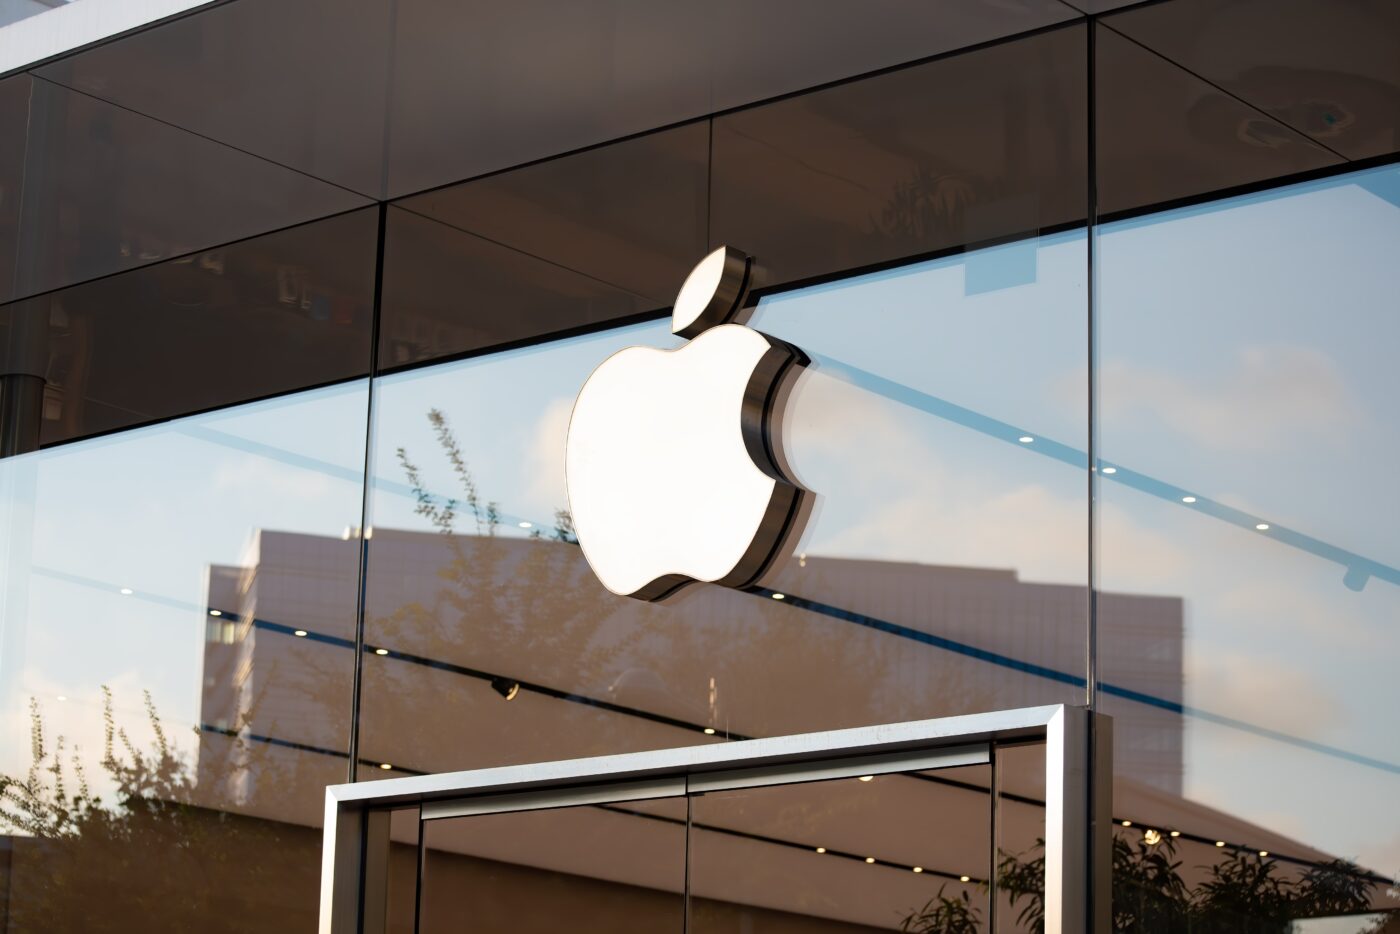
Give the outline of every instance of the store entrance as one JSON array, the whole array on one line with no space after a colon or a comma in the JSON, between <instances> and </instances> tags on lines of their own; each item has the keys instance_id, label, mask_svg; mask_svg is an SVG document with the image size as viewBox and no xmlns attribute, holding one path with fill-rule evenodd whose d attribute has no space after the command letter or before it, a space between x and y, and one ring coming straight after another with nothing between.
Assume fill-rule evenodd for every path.
<instances>
[{"instance_id":1,"label":"store entrance","mask_svg":"<svg viewBox=\"0 0 1400 934\"><path fill-rule=\"evenodd\" d=\"M520 934L554 932L730 934L876 931L1015 930L997 918L1037 904L1049 931L1083 929L1051 923L1084 910L1087 786L1068 751L1081 750L1086 711L1052 707L799 736L343 786L331 790L322 931ZM1017 852L1041 874L1007 873Z\"/></svg>"}]
</instances>

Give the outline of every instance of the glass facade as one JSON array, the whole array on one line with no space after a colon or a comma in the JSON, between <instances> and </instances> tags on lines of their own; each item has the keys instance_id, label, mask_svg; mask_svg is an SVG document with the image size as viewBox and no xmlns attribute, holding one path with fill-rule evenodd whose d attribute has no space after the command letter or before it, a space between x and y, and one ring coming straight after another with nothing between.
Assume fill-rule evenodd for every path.
<instances>
[{"instance_id":1,"label":"glass facade","mask_svg":"<svg viewBox=\"0 0 1400 934\"><path fill-rule=\"evenodd\" d=\"M752 739L1048 704L1089 705L1112 718L1112 931L1378 934L1400 924L1400 736L1395 545L1400 325L1400 16L1389 2L999 2L811 10L804 5L450 4L427 0L231 0L0 79L0 931L309 930L316 924L324 789L328 784ZM1047 787L1038 749L1008 746L989 765L430 822L395 813L387 916L392 930L1039 931ZM626 346L676 349L669 308L691 266L724 243L757 258L750 324L810 358L785 401L782 448L814 507L755 587L698 586L660 604L618 597L601 586L579 548L565 483L565 437L578 390L603 361Z\"/></svg>"}]
</instances>

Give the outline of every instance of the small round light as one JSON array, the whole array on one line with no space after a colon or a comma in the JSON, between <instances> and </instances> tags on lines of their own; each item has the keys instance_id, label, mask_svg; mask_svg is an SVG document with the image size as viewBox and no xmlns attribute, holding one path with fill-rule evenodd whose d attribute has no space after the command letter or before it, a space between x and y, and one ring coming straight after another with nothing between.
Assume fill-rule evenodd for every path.
<instances>
[{"instance_id":1,"label":"small round light","mask_svg":"<svg viewBox=\"0 0 1400 934\"><path fill-rule=\"evenodd\" d=\"M702 731L707 735L714 735L717 731L711 727L707 727Z\"/></svg>"},{"instance_id":2,"label":"small round light","mask_svg":"<svg viewBox=\"0 0 1400 934\"><path fill-rule=\"evenodd\" d=\"M924 869L920 866L914 866L911 870L915 873L922 873Z\"/></svg>"},{"instance_id":3,"label":"small round light","mask_svg":"<svg viewBox=\"0 0 1400 934\"><path fill-rule=\"evenodd\" d=\"M379 768L382 770L390 770L394 767L389 763L380 763Z\"/></svg>"},{"instance_id":4,"label":"small round light","mask_svg":"<svg viewBox=\"0 0 1400 934\"><path fill-rule=\"evenodd\" d=\"M772 593L772 599L781 601L785 599L785 594L781 593Z\"/></svg>"},{"instance_id":5,"label":"small round light","mask_svg":"<svg viewBox=\"0 0 1400 934\"><path fill-rule=\"evenodd\" d=\"M532 523L528 521L518 521L518 527L522 529L528 529L533 527Z\"/></svg>"},{"instance_id":6,"label":"small round light","mask_svg":"<svg viewBox=\"0 0 1400 934\"><path fill-rule=\"evenodd\" d=\"M1265 850L1260 850L1259 855L1261 858L1269 856L1269 851Z\"/></svg>"},{"instance_id":7,"label":"small round light","mask_svg":"<svg viewBox=\"0 0 1400 934\"><path fill-rule=\"evenodd\" d=\"M123 595L131 595L135 592L130 588L122 587L119 592Z\"/></svg>"},{"instance_id":8,"label":"small round light","mask_svg":"<svg viewBox=\"0 0 1400 934\"><path fill-rule=\"evenodd\" d=\"M970 882L970 876L962 875L959 880L964 883Z\"/></svg>"},{"instance_id":9,"label":"small round light","mask_svg":"<svg viewBox=\"0 0 1400 934\"><path fill-rule=\"evenodd\" d=\"M1024 435L1020 437L1019 436L1018 441L1023 444L1028 444L1033 443L1035 439L1031 436L1027 435Z\"/></svg>"},{"instance_id":10,"label":"small round light","mask_svg":"<svg viewBox=\"0 0 1400 934\"><path fill-rule=\"evenodd\" d=\"M1182 497L1182 502L1187 504L1191 504L1197 502L1197 498L1194 496L1189 495Z\"/></svg>"},{"instance_id":11,"label":"small round light","mask_svg":"<svg viewBox=\"0 0 1400 934\"><path fill-rule=\"evenodd\" d=\"M1222 849L1226 845L1224 841L1216 841L1215 846Z\"/></svg>"},{"instance_id":12,"label":"small round light","mask_svg":"<svg viewBox=\"0 0 1400 934\"><path fill-rule=\"evenodd\" d=\"M1132 820L1122 820L1121 825L1125 827L1132 827Z\"/></svg>"},{"instance_id":13,"label":"small round light","mask_svg":"<svg viewBox=\"0 0 1400 934\"><path fill-rule=\"evenodd\" d=\"M1105 467L1102 471L1103 474L1110 475L1117 473L1117 468L1113 467Z\"/></svg>"},{"instance_id":14,"label":"small round light","mask_svg":"<svg viewBox=\"0 0 1400 934\"><path fill-rule=\"evenodd\" d=\"M1143 839L1146 844L1150 846L1158 845L1162 841L1162 836L1160 832L1154 829L1148 829L1144 831Z\"/></svg>"},{"instance_id":15,"label":"small round light","mask_svg":"<svg viewBox=\"0 0 1400 934\"><path fill-rule=\"evenodd\" d=\"M827 851L825 847L819 846L815 849L815 853L821 854L825 854Z\"/></svg>"},{"instance_id":16,"label":"small round light","mask_svg":"<svg viewBox=\"0 0 1400 934\"><path fill-rule=\"evenodd\" d=\"M1181 835L1180 831L1172 830L1169 835L1174 838L1178 837Z\"/></svg>"},{"instance_id":17,"label":"small round light","mask_svg":"<svg viewBox=\"0 0 1400 934\"><path fill-rule=\"evenodd\" d=\"M862 782L869 782L873 781L874 775L867 775L865 776L860 776L858 780Z\"/></svg>"},{"instance_id":18,"label":"small round light","mask_svg":"<svg viewBox=\"0 0 1400 934\"><path fill-rule=\"evenodd\" d=\"M384 656L389 654L389 650L382 648L375 649L375 654L380 656Z\"/></svg>"},{"instance_id":19,"label":"small round light","mask_svg":"<svg viewBox=\"0 0 1400 934\"><path fill-rule=\"evenodd\" d=\"M868 864L872 864L876 861L874 857L866 857L864 861Z\"/></svg>"},{"instance_id":20,"label":"small round light","mask_svg":"<svg viewBox=\"0 0 1400 934\"><path fill-rule=\"evenodd\" d=\"M1270 527L1268 523L1256 523L1255 529L1261 531L1267 531Z\"/></svg>"},{"instance_id":21,"label":"small round light","mask_svg":"<svg viewBox=\"0 0 1400 934\"><path fill-rule=\"evenodd\" d=\"M222 616L222 611L215 609L209 610L209 615L213 617L218 617Z\"/></svg>"},{"instance_id":22,"label":"small round light","mask_svg":"<svg viewBox=\"0 0 1400 934\"><path fill-rule=\"evenodd\" d=\"M293 632L296 637L306 637L308 634L306 630L298 629Z\"/></svg>"}]
</instances>

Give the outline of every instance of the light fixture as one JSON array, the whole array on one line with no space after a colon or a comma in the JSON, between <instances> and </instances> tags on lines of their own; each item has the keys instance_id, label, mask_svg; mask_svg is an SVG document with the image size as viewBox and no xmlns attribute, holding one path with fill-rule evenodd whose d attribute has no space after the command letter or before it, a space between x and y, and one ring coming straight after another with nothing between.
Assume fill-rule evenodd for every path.
<instances>
[{"instance_id":1,"label":"light fixture","mask_svg":"<svg viewBox=\"0 0 1400 934\"><path fill-rule=\"evenodd\" d=\"M1161 833L1154 829L1149 828L1144 832L1143 839L1146 844L1150 846L1154 846L1160 843L1162 839Z\"/></svg>"},{"instance_id":2,"label":"light fixture","mask_svg":"<svg viewBox=\"0 0 1400 934\"><path fill-rule=\"evenodd\" d=\"M772 599L781 601L785 599L785 594L781 593L772 593Z\"/></svg>"},{"instance_id":3,"label":"light fixture","mask_svg":"<svg viewBox=\"0 0 1400 934\"><path fill-rule=\"evenodd\" d=\"M1174 838L1178 837L1182 834L1177 830L1172 830L1169 835Z\"/></svg>"},{"instance_id":4,"label":"light fixture","mask_svg":"<svg viewBox=\"0 0 1400 934\"><path fill-rule=\"evenodd\" d=\"M874 857L866 857L864 861L868 864L872 864L876 861Z\"/></svg>"},{"instance_id":5,"label":"light fixture","mask_svg":"<svg viewBox=\"0 0 1400 934\"><path fill-rule=\"evenodd\" d=\"M131 595L135 592L129 587L122 587L119 592L123 595Z\"/></svg>"},{"instance_id":6,"label":"light fixture","mask_svg":"<svg viewBox=\"0 0 1400 934\"><path fill-rule=\"evenodd\" d=\"M1020 437L1019 436L1018 441L1023 444L1028 444L1033 443L1034 439L1032 436L1024 435Z\"/></svg>"},{"instance_id":7,"label":"light fixture","mask_svg":"<svg viewBox=\"0 0 1400 934\"><path fill-rule=\"evenodd\" d=\"M1255 529L1261 531L1267 531L1270 527L1268 523L1256 523Z\"/></svg>"},{"instance_id":8,"label":"light fixture","mask_svg":"<svg viewBox=\"0 0 1400 934\"><path fill-rule=\"evenodd\" d=\"M222 611L215 609L209 610L209 615L213 617L218 617L222 616Z\"/></svg>"},{"instance_id":9,"label":"light fixture","mask_svg":"<svg viewBox=\"0 0 1400 934\"><path fill-rule=\"evenodd\" d=\"M1105 467L1102 471L1103 474L1110 475L1117 473L1117 468L1113 467Z\"/></svg>"},{"instance_id":10,"label":"light fixture","mask_svg":"<svg viewBox=\"0 0 1400 934\"><path fill-rule=\"evenodd\" d=\"M714 735L717 731L711 727L707 727L702 731L707 735Z\"/></svg>"},{"instance_id":11,"label":"light fixture","mask_svg":"<svg viewBox=\"0 0 1400 934\"><path fill-rule=\"evenodd\" d=\"M1198 499L1194 496L1189 495L1182 497L1182 502L1189 504L1195 503Z\"/></svg>"},{"instance_id":12,"label":"light fixture","mask_svg":"<svg viewBox=\"0 0 1400 934\"><path fill-rule=\"evenodd\" d=\"M962 875L959 880L964 883L970 882L970 876Z\"/></svg>"},{"instance_id":13,"label":"light fixture","mask_svg":"<svg viewBox=\"0 0 1400 934\"><path fill-rule=\"evenodd\" d=\"M385 648L375 648L375 654L381 656L385 656L389 654L389 650Z\"/></svg>"},{"instance_id":14,"label":"light fixture","mask_svg":"<svg viewBox=\"0 0 1400 934\"><path fill-rule=\"evenodd\" d=\"M867 775L865 776L860 776L858 780L862 782L869 782L873 781L874 775Z\"/></svg>"},{"instance_id":15,"label":"light fixture","mask_svg":"<svg viewBox=\"0 0 1400 934\"><path fill-rule=\"evenodd\" d=\"M1122 820L1120 824L1124 827L1131 827L1132 825L1131 820Z\"/></svg>"},{"instance_id":16,"label":"light fixture","mask_svg":"<svg viewBox=\"0 0 1400 934\"><path fill-rule=\"evenodd\" d=\"M516 697L520 690L520 686L519 682L505 677L498 676L492 678L490 683L492 688L506 701L511 701Z\"/></svg>"},{"instance_id":17,"label":"light fixture","mask_svg":"<svg viewBox=\"0 0 1400 934\"><path fill-rule=\"evenodd\" d=\"M522 529L528 529L533 527L532 523L528 521L518 521L518 527Z\"/></svg>"},{"instance_id":18,"label":"light fixture","mask_svg":"<svg viewBox=\"0 0 1400 934\"><path fill-rule=\"evenodd\" d=\"M1260 850L1259 855L1261 858L1269 856L1269 851L1265 850Z\"/></svg>"},{"instance_id":19,"label":"light fixture","mask_svg":"<svg viewBox=\"0 0 1400 934\"><path fill-rule=\"evenodd\" d=\"M380 763L379 768L382 770L390 770L394 767L389 763Z\"/></svg>"},{"instance_id":20,"label":"light fixture","mask_svg":"<svg viewBox=\"0 0 1400 934\"><path fill-rule=\"evenodd\" d=\"M819 846L815 848L815 852L819 854L825 854L827 851L825 847Z\"/></svg>"},{"instance_id":21,"label":"light fixture","mask_svg":"<svg viewBox=\"0 0 1400 934\"><path fill-rule=\"evenodd\" d=\"M1226 845L1224 841L1216 841L1214 845L1218 848L1222 848Z\"/></svg>"},{"instance_id":22,"label":"light fixture","mask_svg":"<svg viewBox=\"0 0 1400 934\"><path fill-rule=\"evenodd\" d=\"M305 637L309 634L306 630L298 629L293 632L296 637Z\"/></svg>"},{"instance_id":23,"label":"light fixture","mask_svg":"<svg viewBox=\"0 0 1400 934\"><path fill-rule=\"evenodd\" d=\"M920 866L914 866L911 870L915 873L922 873L924 869Z\"/></svg>"}]
</instances>

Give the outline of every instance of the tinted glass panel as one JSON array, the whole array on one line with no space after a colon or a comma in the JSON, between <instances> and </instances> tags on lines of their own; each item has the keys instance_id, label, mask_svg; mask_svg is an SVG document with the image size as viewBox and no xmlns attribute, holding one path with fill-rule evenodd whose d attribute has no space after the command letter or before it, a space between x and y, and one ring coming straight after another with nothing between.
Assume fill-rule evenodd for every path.
<instances>
[{"instance_id":1,"label":"tinted glass panel","mask_svg":"<svg viewBox=\"0 0 1400 934\"><path fill-rule=\"evenodd\" d=\"M296 171L290 170L91 96L36 77L32 83L16 281L5 299L24 297L365 205L366 199Z\"/></svg>"},{"instance_id":2,"label":"tinted glass panel","mask_svg":"<svg viewBox=\"0 0 1400 934\"><path fill-rule=\"evenodd\" d=\"M1137 624L1111 596L1100 603L1101 702L1117 718L1115 811L1134 825L1119 831L1133 854L1153 851L1152 836L1166 838L1199 915L1238 930L1263 918L1304 918L1395 906L1386 888L1400 858L1393 820L1377 820L1400 790L1400 734L1394 640L1400 558L1391 526L1400 509L1394 478L1397 386L1391 351L1399 338L1393 299L1400 285L1389 253L1400 237L1400 172L1387 168L1110 226L1101 232L1101 425L1099 579L1106 592L1158 594L1162 612ZM1142 756L1160 757L1165 731L1143 725L1174 718L1182 755L1178 768L1135 769ZM1147 661L1181 658L1177 683L1142 670ZM1136 855L1123 861L1125 877L1140 879L1149 867ZM1143 650L1130 657L1120 648L1125 638L1137 639Z\"/></svg>"},{"instance_id":3,"label":"tinted glass panel","mask_svg":"<svg viewBox=\"0 0 1400 934\"><path fill-rule=\"evenodd\" d=\"M367 387L362 382L0 461L0 638L0 773L6 786L0 821L5 852L0 877L11 931L307 929L314 926L324 788L346 777L358 547L345 533L359 513Z\"/></svg>"},{"instance_id":4,"label":"tinted glass panel","mask_svg":"<svg viewBox=\"0 0 1400 934\"><path fill-rule=\"evenodd\" d=\"M44 379L41 441L49 444L311 386L364 376L369 368L377 211L366 209L211 250L0 307L0 344L7 373L31 373Z\"/></svg>"},{"instance_id":5,"label":"tinted glass panel","mask_svg":"<svg viewBox=\"0 0 1400 934\"><path fill-rule=\"evenodd\" d=\"M720 117L715 120L712 244L726 243L759 256L772 282L783 282L1082 222L1086 212L1085 112L1086 38L1083 26L1073 26Z\"/></svg>"},{"instance_id":6,"label":"tinted glass panel","mask_svg":"<svg viewBox=\"0 0 1400 934\"><path fill-rule=\"evenodd\" d=\"M1388 154L1396 149L1400 118L1400 8L1386 0L1353 0L1343 3L1314 0L1178 0L1168 3L1152 3L1107 19L1108 24L1344 158L1357 159Z\"/></svg>"},{"instance_id":7,"label":"tinted glass panel","mask_svg":"<svg viewBox=\"0 0 1400 934\"><path fill-rule=\"evenodd\" d=\"M1099 210L1107 215L1209 193L1339 163L1341 158L1254 106L1220 89L1108 25L1100 24L1096 36L1097 173ZM1118 24L1121 20L1113 17L1104 23Z\"/></svg>"}]
</instances>

